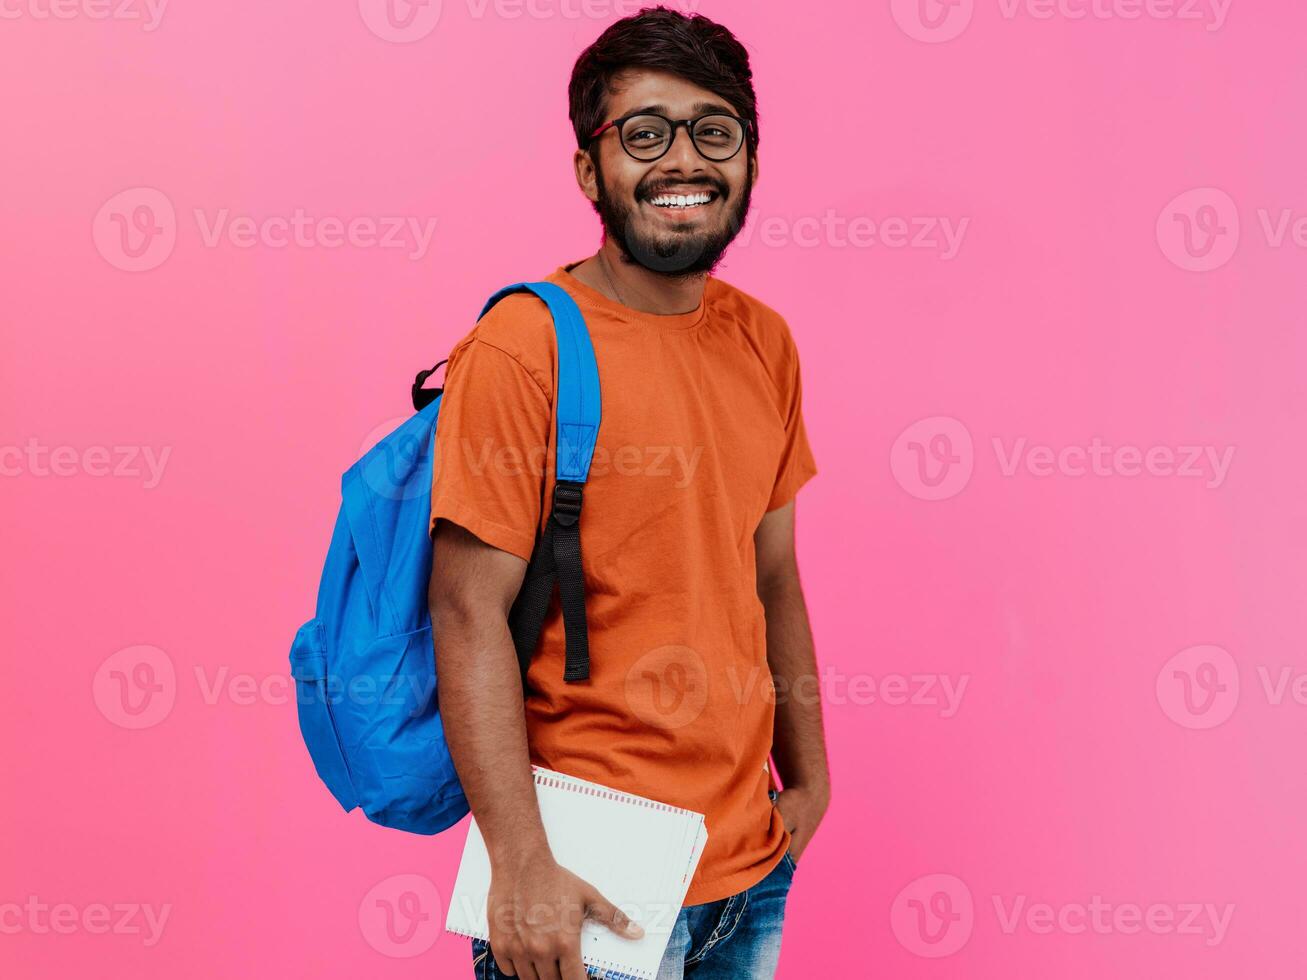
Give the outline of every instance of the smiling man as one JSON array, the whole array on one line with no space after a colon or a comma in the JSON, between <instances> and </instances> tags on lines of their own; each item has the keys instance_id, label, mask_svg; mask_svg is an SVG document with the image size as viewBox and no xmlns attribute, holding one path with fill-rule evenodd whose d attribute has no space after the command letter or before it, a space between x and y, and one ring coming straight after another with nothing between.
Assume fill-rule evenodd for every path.
<instances>
[{"instance_id":1,"label":"smiling man","mask_svg":"<svg viewBox=\"0 0 1307 980\"><path fill-rule=\"evenodd\" d=\"M795 495L816 470L803 423L798 353L785 321L765 304L711 275L744 221L758 173L758 113L747 52L728 30L705 18L655 8L613 24L576 62L569 89L577 183L600 217L605 235L597 255L562 266L546 278L572 295L585 317L599 367L603 415L581 523L591 674L581 682L564 681L566 630L556 605L545 621L523 689L508 618L553 496L555 342L548 312L534 296L515 294L498 303L451 352L437 438L432 524L437 555L430 584L441 708L450 749L491 858L490 943L472 942L477 977L576 980L585 976L579 949L580 920L589 916L628 936L640 931L618 908L624 896L605 895L554 862L543 830L530 769L532 763L705 814L709 840L674 928L659 978L769 978L776 970L786 900L797 864L828 807L830 792L812 640L795 557ZM692 461L688 466L650 465L650 458ZM786 788L778 793L769 756Z\"/></svg>"}]
</instances>

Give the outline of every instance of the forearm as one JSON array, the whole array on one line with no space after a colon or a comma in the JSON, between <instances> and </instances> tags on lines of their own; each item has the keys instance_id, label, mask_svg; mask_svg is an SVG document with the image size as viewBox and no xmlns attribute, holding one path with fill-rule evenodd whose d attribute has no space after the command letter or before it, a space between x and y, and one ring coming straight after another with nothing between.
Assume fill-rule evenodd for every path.
<instances>
[{"instance_id":1,"label":"forearm","mask_svg":"<svg viewBox=\"0 0 1307 980\"><path fill-rule=\"evenodd\" d=\"M772 753L785 788L802 786L824 793L828 792L830 782L823 726L819 680L817 674L814 645L805 603L796 573L758 591L766 616L766 638L768 662L777 691Z\"/></svg>"},{"instance_id":2,"label":"forearm","mask_svg":"<svg viewBox=\"0 0 1307 980\"><path fill-rule=\"evenodd\" d=\"M432 614L438 639L437 668L440 709L447 743L468 801L485 840L492 865L507 867L548 851L531 772L518 660L505 617L493 610L463 610L433 605Z\"/></svg>"}]
</instances>

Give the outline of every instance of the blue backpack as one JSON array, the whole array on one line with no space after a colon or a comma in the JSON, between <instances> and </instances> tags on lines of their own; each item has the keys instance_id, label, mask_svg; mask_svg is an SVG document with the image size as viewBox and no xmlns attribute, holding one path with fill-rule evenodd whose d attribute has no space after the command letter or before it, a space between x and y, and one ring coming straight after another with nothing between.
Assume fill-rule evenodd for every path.
<instances>
[{"instance_id":1,"label":"blue backpack","mask_svg":"<svg viewBox=\"0 0 1307 980\"><path fill-rule=\"evenodd\" d=\"M315 617L298 629L289 656L295 683L299 725L318 774L346 812L360 806L370 821L420 834L438 834L470 811L446 744L438 706L434 643L427 599L432 557L430 510L435 434L443 389L422 388L440 364L418 375L411 392L416 414L376 444L342 476L342 498L319 587ZM565 290L547 282L513 284L491 296L480 316L509 294L528 291L546 302L553 318L558 350L557 441L553 509L537 541L509 622L524 680L557 582L566 635L565 680L576 683L590 676L579 534L581 502L600 422L599 380L593 348L581 312Z\"/></svg>"}]
</instances>

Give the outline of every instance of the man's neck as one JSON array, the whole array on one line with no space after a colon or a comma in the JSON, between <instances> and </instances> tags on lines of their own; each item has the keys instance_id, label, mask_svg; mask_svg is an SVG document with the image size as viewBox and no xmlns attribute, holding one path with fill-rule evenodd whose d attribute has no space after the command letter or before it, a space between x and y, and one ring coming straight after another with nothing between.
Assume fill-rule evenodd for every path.
<instances>
[{"instance_id":1,"label":"man's neck","mask_svg":"<svg viewBox=\"0 0 1307 980\"><path fill-rule=\"evenodd\" d=\"M618 250L607 241L596 255L584 260L571 270L571 274L582 282L616 302L638 311L659 315L675 315L694 311L700 306L707 279L706 273L684 278L659 275L637 264L629 264L621 261Z\"/></svg>"}]
</instances>

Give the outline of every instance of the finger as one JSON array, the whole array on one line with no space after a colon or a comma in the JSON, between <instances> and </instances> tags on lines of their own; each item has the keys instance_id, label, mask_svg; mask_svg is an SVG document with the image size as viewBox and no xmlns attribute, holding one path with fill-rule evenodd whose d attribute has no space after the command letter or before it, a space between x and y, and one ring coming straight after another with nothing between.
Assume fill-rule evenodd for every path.
<instances>
[{"instance_id":1,"label":"finger","mask_svg":"<svg viewBox=\"0 0 1307 980\"><path fill-rule=\"evenodd\" d=\"M516 975L521 980L538 980L538 976L532 964L529 960L524 959L519 961L513 961L513 966L517 972L509 975Z\"/></svg>"},{"instance_id":2,"label":"finger","mask_svg":"<svg viewBox=\"0 0 1307 980\"><path fill-rule=\"evenodd\" d=\"M578 942L576 948L570 949L559 961L561 980L587 980L587 974L582 959Z\"/></svg>"},{"instance_id":3,"label":"finger","mask_svg":"<svg viewBox=\"0 0 1307 980\"><path fill-rule=\"evenodd\" d=\"M644 934L643 928L637 924L605 897L597 892L592 892L586 908L586 917L599 922L614 932L632 939L642 938Z\"/></svg>"},{"instance_id":4,"label":"finger","mask_svg":"<svg viewBox=\"0 0 1307 980\"><path fill-rule=\"evenodd\" d=\"M534 965L539 980L562 980L559 972L558 961L553 959L535 961Z\"/></svg>"},{"instance_id":5,"label":"finger","mask_svg":"<svg viewBox=\"0 0 1307 980\"><path fill-rule=\"evenodd\" d=\"M517 977L514 961L506 957L502 957L495 953L492 946L490 955L494 958L495 964L499 973L509 977ZM519 979L524 980L524 978Z\"/></svg>"}]
</instances>

